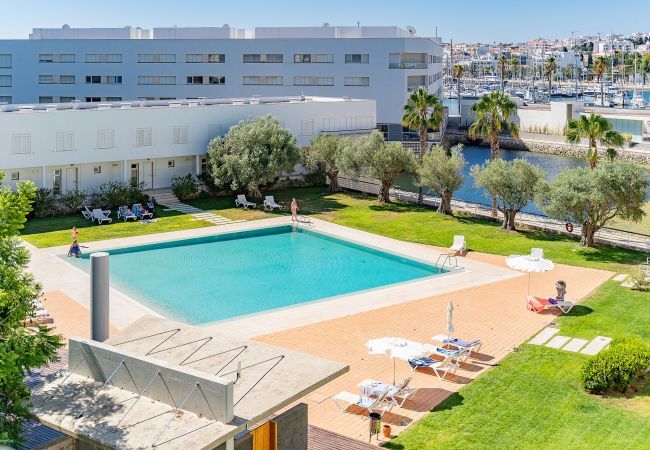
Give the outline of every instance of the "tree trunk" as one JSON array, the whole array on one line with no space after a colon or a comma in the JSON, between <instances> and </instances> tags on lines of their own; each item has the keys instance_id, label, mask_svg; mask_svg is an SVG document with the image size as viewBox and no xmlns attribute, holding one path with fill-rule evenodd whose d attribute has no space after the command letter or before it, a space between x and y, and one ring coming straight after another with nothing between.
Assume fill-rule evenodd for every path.
<instances>
[{"instance_id":1,"label":"tree trunk","mask_svg":"<svg viewBox=\"0 0 650 450\"><path fill-rule=\"evenodd\" d=\"M499 139L498 132L494 129L491 138L491 160L495 160L499 158ZM496 197L492 197L492 216L497 218L497 204Z\"/></svg>"},{"instance_id":2,"label":"tree trunk","mask_svg":"<svg viewBox=\"0 0 650 450\"><path fill-rule=\"evenodd\" d=\"M600 84L601 104L601 107L605 106L604 105L604 92L602 76L601 75Z\"/></svg>"},{"instance_id":3,"label":"tree trunk","mask_svg":"<svg viewBox=\"0 0 650 450\"><path fill-rule=\"evenodd\" d=\"M380 191L378 197L378 202L383 203L390 203L389 192L390 188L390 184L388 183L382 182L380 189Z\"/></svg>"},{"instance_id":4,"label":"tree trunk","mask_svg":"<svg viewBox=\"0 0 650 450\"><path fill-rule=\"evenodd\" d=\"M418 159L420 168L422 165L424 152L426 151L427 137L428 130L422 128L419 132L419 136L420 140L419 145L419 152ZM423 204L423 190L422 186L418 186L418 198L417 202L419 205Z\"/></svg>"},{"instance_id":5,"label":"tree trunk","mask_svg":"<svg viewBox=\"0 0 650 450\"><path fill-rule=\"evenodd\" d=\"M510 231L514 231L516 230L515 221L516 211L515 211L511 209L505 209L504 212L504 216L502 225L502 229Z\"/></svg>"},{"instance_id":6,"label":"tree trunk","mask_svg":"<svg viewBox=\"0 0 650 450\"><path fill-rule=\"evenodd\" d=\"M340 187L338 179L338 171L333 171L326 174L329 180L328 192L333 193L339 192L340 191Z\"/></svg>"},{"instance_id":7,"label":"tree trunk","mask_svg":"<svg viewBox=\"0 0 650 450\"><path fill-rule=\"evenodd\" d=\"M594 236L597 230L593 223L589 221L583 223L582 228L580 245L584 247L595 247Z\"/></svg>"},{"instance_id":8,"label":"tree trunk","mask_svg":"<svg viewBox=\"0 0 650 450\"><path fill-rule=\"evenodd\" d=\"M258 188L260 187L255 187L254 189L250 189L249 191L249 195L252 197L259 199L263 198L262 197L262 194L260 189Z\"/></svg>"},{"instance_id":9,"label":"tree trunk","mask_svg":"<svg viewBox=\"0 0 650 450\"><path fill-rule=\"evenodd\" d=\"M460 89L461 77L459 76L457 80L457 90L458 110L458 115L461 116L462 116L461 111L461 98Z\"/></svg>"},{"instance_id":10,"label":"tree trunk","mask_svg":"<svg viewBox=\"0 0 650 450\"><path fill-rule=\"evenodd\" d=\"M453 212L451 208L451 204L452 192L447 190L442 193L440 203L438 207L437 212L445 215L453 215Z\"/></svg>"},{"instance_id":11,"label":"tree trunk","mask_svg":"<svg viewBox=\"0 0 650 450\"><path fill-rule=\"evenodd\" d=\"M552 74L549 74L549 105L551 101L552 91Z\"/></svg>"}]
</instances>

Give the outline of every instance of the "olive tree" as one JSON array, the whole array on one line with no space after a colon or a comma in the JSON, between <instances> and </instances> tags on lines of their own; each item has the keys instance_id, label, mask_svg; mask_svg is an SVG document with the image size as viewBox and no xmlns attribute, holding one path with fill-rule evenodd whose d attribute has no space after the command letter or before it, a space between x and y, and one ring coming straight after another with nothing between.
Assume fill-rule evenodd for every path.
<instances>
[{"instance_id":1,"label":"olive tree","mask_svg":"<svg viewBox=\"0 0 650 450\"><path fill-rule=\"evenodd\" d=\"M541 182L546 179L546 172L538 166L534 165L523 159L517 159L510 161L495 159L482 166L476 165L472 167L471 172L476 186L483 189L496 200L496 207L504 215L502 228L508 230L515 230L515 217L527 204L533 200Z\"/></svg>"},{"instance_id":2,"label":"olive tree","mask_svg":"<svg viewBox=\"0 0 650 450\"><path fill-rule=\"evenodd\" d=\"M315 170L322 169L329 180L329 184L328 191L333 193L340 190L338 179L342 154L345 147L349 145L349 139L338 136L320 135L312 141L311 146L305 153L305 162L307 167L311 170Z\"/></svg>"},{"instance_id":3,"label":"olive tree","mask_svg":"<svg viewBox=\"0 0 650 450\"><path fill-rule=\"evenodd\" d=\"M446 151L442 146L434 146L424 155L422 164L417 170L418 177L420 186L427 187L441 199L438 208L438 212L443 214L452 215L451 202L453 192L460 188L464 180L463 172L466 162L462 153L462 145L457 145L451 149L451 156L447 156Z\"/></svg>"},{"instance_id":4,"label":"olive tree","mask_svg":"<svg viewBox=\"0 0 650 450\"><path fill-rule=\"evenodd\" d=\"M389 191L399 173L413 171L417 163L414 154L400 143L396 142L385 143L382 133L374 131L368 135L352 141L344 149L341 160L343 172L353 176L364 176L377 179L380 183L380 191L378 197L378 202L390 202Z\"/></svg>"},{"instance_id":5,"label":"olive tree","mask_svg":"<svg viewBox=\"0 0 650 450\"><path fill-rule=\"evenodd\" d=\"M595 233L615 217L625 220L640 221L644 214L643 207L646 200L646 193L648 182L641 167L631 162L604 162L592 169L582 168L568 169L561 172L555 179L539 192L538 200L546 214L556 219L576 222L582 224L582 228L580 246L593 247Z\"/></svg>"},{"instance_id":6,"label":"olive tree","mask_svg":"<svg viewBox=\"0 0 650 450\"><path fill-rule=\"evenodd\" d=\"M0 444L14 445L19 443L22 431L22 424L28 417L30 391L23 379L30 371L56 359L56 351L61 345L60 337L53 335L47 327L29 322L29 318L35 316L35 302L41 294L41 287L26 270L29 260L29 253L16 236L24 224L27 215L31 210L36 191L32 182L20 182L14 192L7 186L0 188ZM0 185L5 176L0 172Z\"/></svg>"},{"instance_id":7,"label":"olive tree","mask_svg":"<svg viewBox=\"0 0 650 450\"><path fill-rule=\"evenodd\" d=\"M262 198L260 187L275 182L282 173L292 171L301 158L301 153L295 138L289 130L281 127L279 121L268 114L252 120L242 121L232 127L224 137L217 137L208 144L208 158L215 185L237 191L247 191L252 197Z\"/></svg>"}]
</instances>

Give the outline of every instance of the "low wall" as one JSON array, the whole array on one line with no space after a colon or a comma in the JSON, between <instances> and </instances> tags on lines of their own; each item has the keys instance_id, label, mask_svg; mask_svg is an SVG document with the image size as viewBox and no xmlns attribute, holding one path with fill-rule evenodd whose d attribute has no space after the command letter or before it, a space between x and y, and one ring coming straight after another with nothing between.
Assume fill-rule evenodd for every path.
<instances>
[{"instance_id":1,"label":"low wall","mask_svg":"<svg viewBox=\"0 0 650 450\"><path fill-rule=\"evenodd\" d=\"M544 135L532 133L520 133L520 139L514 139L510 137L500 137L500 147L504 149L528 151L539 153L581 158L586 156L588 149L588 145L584 141L579 144L574 145L564 142L562 137L551 135ZM448 129L445 136L445 145L453 146L459 143L466 145L477 145L489 147L489 141L482 139L471 139L466 131L452 130ZM618 159L644 164L650 164L650 152L637 152L630 149L618 150ZM600 152L603 156L605 152Z\"/></svg>"}]
</instances>

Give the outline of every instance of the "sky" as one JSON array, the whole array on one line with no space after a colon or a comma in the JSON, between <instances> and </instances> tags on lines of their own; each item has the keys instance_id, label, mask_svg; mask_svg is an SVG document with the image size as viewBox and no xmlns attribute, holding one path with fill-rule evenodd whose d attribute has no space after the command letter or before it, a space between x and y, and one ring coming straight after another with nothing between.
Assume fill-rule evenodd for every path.
<instances>
[{"instance_id":1,"label":"sky","mask_svg":"<svg viewBox=\"0 0 650 450\"><path fill-rule=\"evenodd\" d=\"M381 25L414 26L420 36L440 36L447 42L452 39L456 42L512 42L525 41L536 37L563 38L570 36L572 32L583 35L614 33L627 34L637 31L650 32L650 0L629 0L622 2L599 0L548 0L532 2L528 0L467 0L463 1L411 0L407 2L392 0L328 0L319 2L278 0L155 0L112 0L99 2L72 0L2 0L3 13L0 17L0 39L25 39L33 27L47 28L58 27L66 23L73 27L120 27L128 25L150 28L157 26L220 26L226 23L238 28L253 28L257 26L316 26L326 22L332 25Z\"/></svg>"}]
</instances>

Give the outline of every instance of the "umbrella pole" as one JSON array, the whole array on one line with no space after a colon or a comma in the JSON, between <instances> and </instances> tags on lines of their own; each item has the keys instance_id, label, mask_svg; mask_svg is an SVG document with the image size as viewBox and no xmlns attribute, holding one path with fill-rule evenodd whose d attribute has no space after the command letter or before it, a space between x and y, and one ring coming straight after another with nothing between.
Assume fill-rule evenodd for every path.
<instances>
[{"instance_id":1,"label":"umbrella pole","mask_svg":"<svg viewBox=\"0 0 650 450\"><path fill-rule=\"evenodd\" d=\"M397 385L396 384L396 358L393 358L394 365L394 369L393 386Z\"/></svg>"},{"instance_id":2,"label":"umbrella pole","mask_svg":"<svg viewBox=\"0 0 650 450\"><path fill-rule=\"evenodd\" d=\"M528 278L527 295L528 297L530 294L530 284L531 272L528 272L529 276Z\"/></svg>"}]
</instances>

